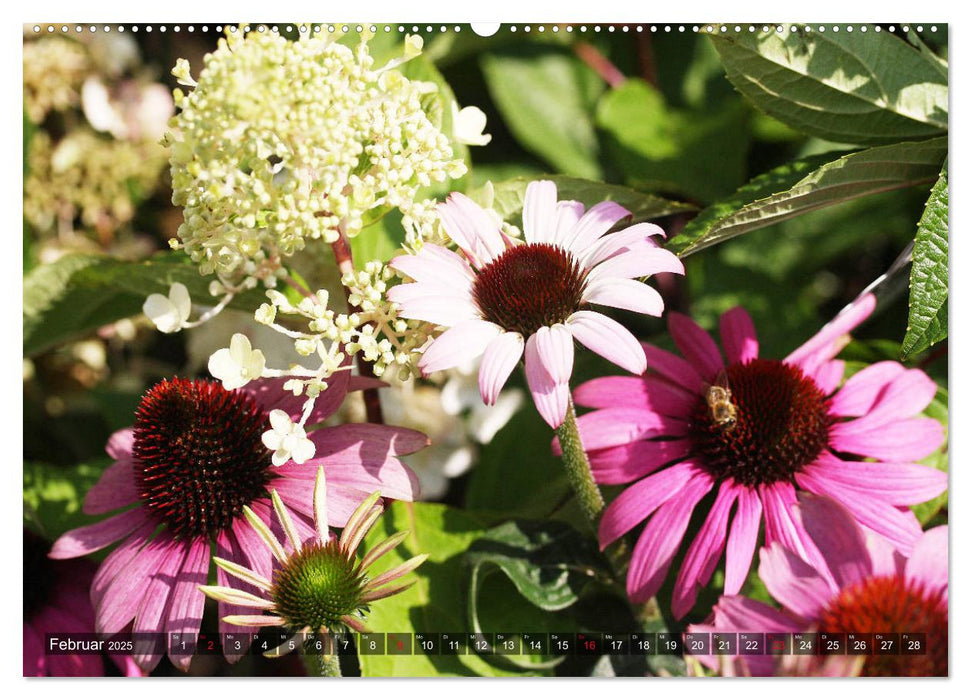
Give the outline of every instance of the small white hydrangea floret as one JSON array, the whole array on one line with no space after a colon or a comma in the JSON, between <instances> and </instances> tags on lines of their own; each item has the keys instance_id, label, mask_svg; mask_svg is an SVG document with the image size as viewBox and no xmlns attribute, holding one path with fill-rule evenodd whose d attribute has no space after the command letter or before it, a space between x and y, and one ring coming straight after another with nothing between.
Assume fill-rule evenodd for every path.
<instances>
[{"instance_id":1,"label":"small white hydrangea floret","mask_svg":"<svg viewBox=\"0 0 971 700\"><path fill-rule=\"evenodd\" d=\"M475 106L468 106L459 110L457 106L453 101L452 105L453 131L455 140L460 143L476 146L485 146L491 141L492 135L484 133L487 119L485 113L479 108Z\"/></svg>"},{"instance_id":2,"label":"small white hydrangea floret","mask_svg":"<svg viewBox=\"0 0 971 700\"><path fill-rule=\"evenodd\" d=\"M269 418L272 429L263 433L262 442L268 449L273 450L272 463L276 466L281 466L291 459L298 464L303 464L315 455L315 445L306 435L305 428L301 425L293 422L287 413L278 409L274 409L269 413Z\"/></svg>"},{"instance_id":3,"label":"small white hydrangea floret","mask_svg":"<svg viewBox=\"0 0 971 700\"><path fill-rule=\"evenodd\" d=\"M265 358L261 350L253 349L249 339L241 333L237 333L232 336L229 348L220 349L210 357L208 365L209 372L222 382L224 388L229 391L242 387L252 380L257 379L262 375L265 367Z\"/></svg>"},{"instance_id":4,"label":"small white hydrangea floret","mask_svg":"<svg viewBox=\"0 0 971 700\"><path fill-rule=\"evenodd\" d=\"M158 330L164 333L172 333L177 332L185 326L191 311L191 299L185 284L176 282L171 285L168 296L156 293L150 295L143 304L143 312L151 320Z\"/></svg>"}]
</instances>

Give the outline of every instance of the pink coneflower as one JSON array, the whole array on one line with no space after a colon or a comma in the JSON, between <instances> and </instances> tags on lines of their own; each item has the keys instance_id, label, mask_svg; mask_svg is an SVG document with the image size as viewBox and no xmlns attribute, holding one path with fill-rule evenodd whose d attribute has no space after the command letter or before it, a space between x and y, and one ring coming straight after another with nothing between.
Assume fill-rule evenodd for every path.
<instances>
[{"instance_id":1,"label":"pink coneflower","mask_svg":"<svg viewBox=\"0 0 971 700\"><path fill-rule=\"evenodd\" d=\"M607 377L589 381L575 390L576 403L598 409L579 418L580 433L596 480L607 485L635 482L607 507L598 531L602 548L648 520L632 554L626 591L634 602L646 601L658 591L683 538L694 508L710 492L716 492L701 529L689 546L675 583L672 610L678 619L688 613L725 551L725 593L737 594L747 575L763 521L766 545L778 541L812 563L821 563L820 556L792 514L798 489L830 496L845 505L861 524L884 536L905 555L909 554L922 529L908 506L931 499L946 490L947 474L913 462L931 454L943 441L943 428L936 419L916 417L933 399L937 385L922 372L891 362L879 362L855 374L840 388L845 364L833 358L845 344L849 332L871 314L876 300L867 294L782 361L758 358L758 341L749 315L739 307L721 316L720 329L725 360L712 338L687 316L670 313L669 330L683 357L644 343L649 371L642 377Z\"/></svg>"},{"instance_id":2,"label":"pink coneflower","mask_svg":"<svg viewBox=\"0 0 971 700\"><path fill-rule=\"evenodd\" d=\"M199 632L205 599L198 587L207 582L212 545L218 556L240 562L265 575L271 574L271 558L243 509L248 508L267 524L271 520L270 490L275 490L295 514L293 521L302 537L313 535L313 483L317 465L325 465L330 483L327 507L331 525L343 526L357 506L376 489L392 499L412 500L417 492L417 479L395 456L413 452L428 444L425 436L415 431L382 425L354 424L320 428L309 433L317 453L301 466L289 460L277 466L264 440L272 408L299 419L304 401L282 388L283 380L258 380L231 392L212 382L178 379L161 381L142 398L133 428L113 434L106 450L115 461L85 497L84 512L98 514L127 508L101 522L65 533L54 545L50 557L60 559L83 556L121 540L122 544L101 564L91 588L98 633L113 634L133 622L133 632L193 634ZM329 379L331 387L319 397L307 425L321 422L337 409L352 384L344 371ZM152 669L162 657L159 652L135 656L142 668ZM192 658L169 651L175 666L185 670ZM220 632L249 632L253 630L220 622ZM220 604L219 619L239 611L234 605ZM236 661L244 650L226 657ZM220 569L219 583L226 578Z\"/></svg>"},{"instance_id":3,"label":"pink coneflower","mask_svg":"<svg viewBox=\"0 0 971 700\"><path fill-rule=\"evenodd\" d=\"M28 677L85 677L106 675L103 657L98 654L46 654L46 635L90 634L94 632L94 612L88 596L88 589L95 573L95 564L85 561L53 562L47 558L48 544L25 529L23 546L24 562L23 676ZM142 674L129 655L113 655L112 660L125 675L134 676Z\"/></svg>"},{"instance_id":4,"label":"pink coneflower","mask_svg":"<svg viewBox=\"0 0 971 700\"><path fill-rule=\"evenodd\" d=\"M906 559L878 536L864 531L849 511L829 498L800 494L796 514L821 554L821 564L812 566L777 541L761 550L759 574L773 598L783 606L783 610L738 595L722 596L707 624L689 627L689 631L708 632L800 632L926 634L925 654L909 655L899 648L891 655L812 657L756 655L723 659L723 671L751 675L804 675L947 676L948 670L948 526L939 526L920 535ZM715 670L721 666L716 656L699 657L702 662Z\"/></svg>"},{"instance_id":5,"label":"pink coneflower","mask_svg":"<svg viewBox=\"0 0 971 700\"><path fill-rule=\"evenodd\" d=\"M401 543L408 533L401 532L389 537L359 558L356 551L383 511L378 491L361 503L349 519L339 538L333 537L329 531L326 500L327 487L324 469L321 465L314 485L315 533L309 538L302 537L295 526L295 516L289 512L276 492L272 492L272 501L279 525L285 535L283 544L249 508L244 509L245 516L254 523L265 548L275 561L272 576L265 576L234 561L216 557L215 562L219 568L245 584L243 589L224 586L203 586L202 591L210 598L251 610L249 614L229 616L230 623L262 627L277 626L287 629L290 633L307 635L332 632L367 631L364 623L370 604L406 590L416 582L398 580L415 569L428 557L424 554L416 556L374 578L370 577L368 570L374 563ZM285 643L269 654L284 653L290 646Z\"/></svg>"},{"instance_id":6,"label":"pink coneflower","mask_svg":"<svg viewBox=\"0 0 971 700\"><path fill-rule=\"evenodd\" d=\"M395 258L390 265L416 281L391 288L387 298L399 305L402 317L422 320L448 329L426 349L418 367L425 373L450 368L483 354L478 383L483 400L491 405L524 353L527 383L542 418L557 429L566 415L574 356L573 339L621 367L638 374L645 370L644 356L634 336L619 323L588 307L598 304L660 317L664 303L656 290L634 279L662 272L683 273L683 265L674 254L657 246L650 237L665 234L657 225L640 223L606 236L618 222L632 215L617 203L605 201L585 212L582 203L557 200L556 185L549 181L535 181L527 187L523 209L524 244L517 244L505 236L486 212L466 196L455 192L438 209L444 228L464 255L427 243L418 254Z\"/></svg>"}]
</instances>

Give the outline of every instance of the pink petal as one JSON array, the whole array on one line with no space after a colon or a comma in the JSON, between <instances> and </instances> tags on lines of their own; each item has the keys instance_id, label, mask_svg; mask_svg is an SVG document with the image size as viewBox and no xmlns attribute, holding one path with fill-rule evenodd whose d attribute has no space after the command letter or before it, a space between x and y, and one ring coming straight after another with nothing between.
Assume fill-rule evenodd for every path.
<instances>
[{"instance_id":1,"label":"pink petal","mask_svg":"<svg viewBox=\"0 0 971 700\"><path fill-rule=\"evenodd\" d=\"M866 534L868 552L872 567L874 576L895 576L903 574L907 559L884 538L871 530L867 529Z\"/></svg>"},{"instance_id":2,"label":"pink petal","mask_svg":"<svg viewBox=\"0 0 971 700\"><path fill-rule=\"evenodd\" d=\"M810 377L825 396L831 395L838 387L842 379L845 372L845 362L838 360L834 360L824 363L817 367Z\"/></svg>"},{"instance_id":3,"label":"pink petal","mask_svg":"<svg viewBox=\"0 0 971 700\"><path fill-rule=\"evenodd\" d=\"M648 365L651 370L691 392L700 395L704 393L706 383L698 372L689 362L678 356L648 343L641 343Z\"/></svg>"},{"instance_id":4,"label":"pink petal","mask_svg":"<svg viewBox=\"0 0 971 700\"><path fill-rule=\"evenodd\" d=\"M846 588L872 575L872 568L867 547L865 534L850 512L830 498L819 496L809 493L800 493L797 507L804 527L825 561L827 568L839 588Z\"/></svg>"},{"instance_id":5,"label":"pink petal","mask_svg":"<svg viewBox=\"0 0 971 700\"><path fill-rule=\"evenodd\" d=\"M640 278L664 272L683 275L684 267L679 258L668 250L658 247L643 247L638 249L618 254L600 263L589 272L588 279L591 283L604 280L618 278Z\"/></svg>"},{"instance_id":6,"label":"pink petal","mask_svg":"<svg viewBox=\"0 0 971 700\"><path fill-rule=\"evenodd\" d=\"M205 585L208 580L210 545L207 539L197 539L191 543L171 596L171 604L168 613L165 628L166 634L195 635L200 630L206 596L199 590L199 585ZM169 655L174 665L184 671L188 671L192 654L182 654L172 651Z\"/></svg>"},{"instance_id":7,"label":"pink petal","mask_svg":"<svg viewBox=\"0 0 971 700\"><path fill-rule=\"evenodd\" d=\"M580 254L580 260L584 267L590 269L602 262L619 254L629 251L639 251L657 247L657 243L650 238L659 234L663 239L664 235L663 230L655 224L645 223L639 223L617 232L604 236Z\"/></svg>"},{"instance_id":8,"label":"pink petal","mask_svg":"<svg viewBox=\"0 0 971 700\"><path fill-rule=\"evenodd\" d=\"M504 332L491 341L486 348L480 366L478 377L479 390L484 402L488 405L494 405L503 386L523 355L525 344L521 334L513 332Z\"/></svg>"},{"instance_id":9,"label":"pink petal","mask_svg":"<svg viewBox=\"0 0 971 700\"><path fill-rule=\"evenodd\" d=\"M729 514L737 496L737 490L731 480L724 480L721 485L717 496L701 528L689 547L677 574L672 603L672 613L677 620L687 615L695 604L699 590L711 579L725 546L726 532Z\"/></svg>"},{"instance_id":10,"label":"pink petal","mask_svg":"<svg viewBox=\"0 0 971 700\"><path fill-rule=\"evenodd\" d=\"M53 559L68 559L86 555L110 545L127 536L151 518L146 510L139 507L110 517L97 523L68 531L55 542L49 555Z\"/></svg>"},{"instance_id":11,"label":"pink petal","mask_svg":"<svg viewBox=\"0 0 971 700\"><path fill-rule=\"evenodd\" d=\"M621 408L644 409L673 417L686 417L699 401L698 397L656 376L648 375L644 377L613 376L596 378L578 386L574 391L574 401L579 405L591 408Z\"/></svg>"},{"instance_id":12,"label":"pink petal","mask_svg":"<svg viewBox=\"0 0 971 700\"><path fill-rule=\"evenodd\" d=\"M551 234L546 242L552 243L565 248L566 243L572 238L572 234L576 225L583 214L585 209L584 205L580 202L569 200L566 200L557 202L556 211L555 226Z\"/></svg>"},{"instance_id":13,"label":"pink petal","mask_svg":"<svg viewBox=\"0 0 971 700\"><path fill-rule=\"evenodd\" d=\"M372 492L365 491L341 484L328 484L327 499L327 513L330 527L341 528L345 526L350 517L357 508Z\"/></svg>"},{"instance_id":14,"label":"pink petal","mask_svg":"<svg viewBox=\"0 0 971 700\"><path fill-rule=\"evenodd\" d=\"M525 368L527 383L538 411L545 421L554 429L561 425L565 417L569 399L569 388L567 382L558 382L550 375L549 371L544 365L540 355L538 333L530 336L526 343L525 350Z\"/></svg>"},{"instance_id":15,"label":"pink petal","mask_svg":"<svg viewBox=\"0 0 971 700\"><path fill-rule=\"evenodd\" d=\"M603 305L658 317L662 315L664 307L664 303L660 294L653 288L637 280L617 278L607 278L590 283L585 289L582 296L582 302Z\"/></svg>"},{"instance_id":16,"label":"pink petal","mask_svg":"<svg viewBox=\"0 0 971 700\"><path fill-rule=\"evenodd\" d=\"M478 267L484 266L502 254L506 248L498 227L485 211L473 201L461 193L453 192L444 203L437 206L442 223L450 237Z\"/></svg>"},{"instance_id":17,"label":"pink petal","mask_svg":"<svg viewBox=\"0 0 971 700\"><path fill-rule=\"evenodd\" d=\"M623 491L605 510L598 529L598 537L601 549L625 534L648 517L657 509L678 493L692 477L701 472L694 462L685 461L644 478Z\"/></svg>"},{"instance_id":18,"label":"pink petal","mask_svg":"<svg viewBox=\"0 0 971 700\"><path fill-rule=\"evenodd\" d=\"M132 504L139 499L139 493L135 483L133 471L133 458L129 456L123 456L109 466L85 496L82 509L85 514L99 514L111 511Z\"/></svg>"},{"instance_id":19,"label":"pink petal","mask_svg":"<svg viewBox=\"0 0 971 700\"><path fill-rule=\"evenodd\" d=\"M938 593L943 594L945 603L948 599L948 525L943 525L931 529L924 533L917 542L905 566L905 575L910 580L923 584L926 592L931 594Z\"/></svg>"},{"instance_id":20,"label":"pink petal","mask_svg":"<svg viewBox=\"0 0 971 700\"><path fill-rule=\"evenodd\" d=\"M559 323L549 327L545 326L539 328L534 335L535 339L537 356L552 380L557 384L569 381L573 370L574 355L573 336L565 325Z\"/></svg>"},{"instance_id":21,"label":"pink petal","mask_svg":"<svg viewBox=\"0 0 971 700\"><path fill-rule=\"evenodd\" d=\"M110 584L119 573L126 568L148 541L157 527L157 523L153 520L145 523L108 555L98 569L92 581L90 592L91 605L97 610Z\"/></svg>"},{"instance_id":22,"label":"pink petal","mask_svg":"<svg viewBox=\"0 0 971 700\"><path fill-rule=\"evenodd\" d=\"M590 311L577 311L567 319L566 324L577 341L606 359L635 374L642 374L646 368L646 361L643 350L637 340L624 326L602 314Z\"/></svg>"},{"instance_id":23,"label":"pink petal","mask_svg":"<svg viewBox=\"0 0 971 700\"><path fill-rule=\"evenodd\" d=\"M728 364L743 363L758 357L759 346L753 321L747 311L741 307L736 307L721 315L719 324L720 336Z\"/></svg>"},{"instance_id":24,"label":"pink petal","mask_svg":"<svg viewBox=\"0 0 971 700\"><path fill-rule=\"evenodd\" d=\"M911 417L921 412L931 403L937 392L937 384L921 370L914 369L901 372L886 385L866 414L856 422L859 426L861 421L874 426L892 421Z\"/></svg>"},{"instance_id":25,"label":"pink petal","mask_svg":"<svg viewBox=\"0 0 971 700\"><path fill-rule=\"evenodd\" d=\"M338 463L330 462L325 458L322 462L325 468L328 486L342 486L351 487L369 494L379 490L383 497L406 501L417 500L420 490L417 476L402 462L389 456L380 467L366 467L359 464ZM312 510L303 509L304 514L312 515Z\"/></svg>"},{"instance_id":26,"label":"pink petal","mask_svg":"<svg viewBox=\"0 0 971 700\"><path fill-rule=\"evenodd\" d=\"M809 340L786 357L785 363L800 365L810 356L820 351L833 350L828 359L832 358L838 350L838 342L841 337L849 333L864 321L872 312L875 307L876 299L872 294L867 294L843 310L828 324Z\"/></svg>"},{"instance_id":27,"label":"pink petal","mask_svg":"<svg viewBox=\"0 0 971 700\"><path fill-rule=\"evenodd\" d=\"M335 462L346 462L381 466L388 456L399 456L413 453L428 446L430 442L426 435L416 430L395 426L365 423L347 423L342 425L325 427L314 430L309 435L316 447L315 460L328 457ZM303 465L292 465L297 472L313 479L316 475L316 464L309 468L312 460ZM285 468L277 468L278 472L283 473ZM292 469L285 473L292 474Z\"/></svg>"},{"instance_id":28,"label":"pink petal","mask_svg":"<svg viewBox=\"0 0 971 700\"><path fill-rule=\"evenodd\" d=\"M582 415L577 419L583 444L586 450L602 449L653 437L680 437L687 434L689 427L687 422L649 411L638 410L624 409L601 409ZM553 447L556 454L560 454L558 444Z\"/></svg>"},{"instance_id":29,"label":"pink petal","mask_svg":"<svg viewBox=\"0 0 971 700\"><path fill-rule=\"evenodd\" d=\"M665 441L641 440L599 450L592 450L588 454L592 472L596 482L603 484L622 484L637 480L674 461L686 458L694 447L689 439Z\"/></svg>"},{"instance_id":30,"label":"pink petal","mask_svg":"<svg viewBox=\"0 0 971 700\"><path fill-rule=\"evenodd\" d=\"M922 459L934 452L944 442L944 431L940 422L931 418L916 418L891 421L874 426L864 417L842 423L838 423L830 429L830 447L837 451L860 455L881 460L896 461L914 461Z\"/></svg>"},{"instance_id":31,"label":"pink petal","mask_svg":"<svg viewBox=\"0 0 971 700\"><path fill-rule=\"evenodd\" d=\"M417 255L404 255L392 259L389 266L420 283L437 283L458 289L470 290L475 280L474 272L466 260L449 249L430 243L425 243Z\"/></svg>"},{"instance_id":32,"label":"pink petal","mask_svg":"<svg viewBox=\"0 0 971 700\"><path fill-rule=\"evenodd\" d=\"M838 589L833 586L811 566L777 541L761 550L760 556L759 575L771 595L789 611L807 621L816 619L821 611L835 595Z\"/></svg>"},{"instance_id":33,"label":"pink petal","mask_svg":"<svg viewBox=\"0 0 971 700\"><path fill-rule=\"evenodd\" d=\"M883 536L904 554L909 554L921 533L921 527L913 513L908 509L902 510L883 501L866 497L853 490L841 489L830 482L818 479L812 471L804 471L795 476L800 487L810 492L830 496L848 509L860 524Z\"/></svg>"},{"instance_id":34,"label":"pink petal","mask_svg":"<svg viewBox=\"0 0 971 700\"><path fill-rule=\"evenodd\" d=\"M528 243L561 243L554 236L558 229L557 192L555 183L547 180L530 182L526 189L522 211L523 231L524 240ZM573 213L574 209L566 209L565 213L568 217Z\"/></svg>"},{"instance_id":35,"label":"pink petal","mask_svg":"<svg viewBox=\"0 0 971 700\"><path fill-rule=\"evenodd\" d=\"M416 283L400 284L387 291L387 298L399 306L399 313L402 317L421 320L441 326L454 326L465 321L478 319L479 313L477 308L470 298L466 298L454 289L450 289L448 293L444 293L438 288Z\"/></svg>"},{"instance_id":36,"label":"pink petal","mask_svg":"<svg viewBox=\"0 0 971 700\"><path fill-rule=\"evenodd\" d=\"M628 596L633 603L643 603L655 595L663 583L675 555L681 543L695 506L712 488L713 480L707 472L697 471L683 488L660 507L647 524L632 553L627 580Z\"/></svg>"},{"instance_id":37,"label":"pink petal","mask_svg":"<svg viewBox=\"0 0 971 700\"><path fill-rule=\"evenodd\" d=\"M433 372L450 368L482 355L489 343L505 331L496 324L480 320L466 320L455 325L433 341L423 354L418 364L423 374L429 374Z\"/></svg>"},{"instance_id":38,"label":"pink petal","mask_svg":"<svg viewBox=\"0 0 971 700\"><path fill-rule=\"evenodd\" d=\"M671 312L668 316L669 331L675 343L688 362L695 367L702 378L712 381L724 367L722 359L717 346L708 333L689 317L676 312Z\"/></svg>"},{"instance_id":39,"label":"pink petal","mask_svg":"<svg viewBox=\"0 0 971 700\"><path fill-rule=\"evenodd\" d=\"M868 412L890 382L906 370L900 363L892 361L882 361L869 366L861 370L848 379L842 388L832 399L830 405L830 413L839 416L863 416Z\"/></svg>"},{"instance_id":40,"label":"pink petal","mask_svg":"<svg viewBox=\"0 0 971 700\"><path fill-rule=\"evenodd\" d=\"M306 397L294 395L292 391L284 388L286 378L261 378L247 383L237 391L250 397L267 412L276 409L285 411L294 422L302 418ZM349 371L338 371L327 379L328 388L317 397L314 407L307 419L308 426L324 421L336 412L344 402L348 391L366 388L363 378L352 377ZM348 367L352 359L348 355L343 364ZM356 388L351 388L352 379Z\"/></svg>"},{"instance_id":41,"label":"pink petal","mask_svg":"<svg viewBox=\"0 0 971 700\"><path fill-rule=\"evenodd\" d=\"M738 503L727 543L724 592L728 595L733 595L740 590L748 575L756 546L763 514L762 503L757 492L751 488L738 485Z\"/></svg>"},{"instance_id":42,"label":"pink petal","mask_svg":"<svg viewBox=\"0 0 971 700\"><path fill-rule=\"evenodd\" d=\"M914 505L935 498L947 489L948 476L946 472L924 465L909 463L843 461L825 451L814 463L804 468L815 480L825 482L833 489L842 489L848 492L855 492L861 497L877 498L893 505Z\"/></svg>"},{"instance_id":43,"label":"pink petal","mask_svg":"<svg viewBox=\"0 0 971 700\"><path fill-rule=\"evenodd\" d=\"M171 536L167 532L163 532L144 546L111 581L96 606L96 631L102 634L115 634L124 629L136 616L148 591L149 581L171 557L172 550L175 546Z\"/></svg>"},{"instance_id":44,"label":"pink petal","mask_svg":"<svg viewBox=\"0 0 971 700\"><path fill-rule=\"evenodd\" d=\"M574 230L571 240L565 243L567 248L577 254L581 254L598 239L605 234L618 222L622 219L632 215L628 210L614 202L604 201L593 206L581 217Z\"/></svg>"},{"instance_id":45,"label":"pink petal","mask_svg":"<svg viewBox=\"0 0 971 700\"><path fill-rule=\"evenodd\" d=\"M759 490L765 514L765 545L769 546L774 542L779 542L791 552L797 555L816 569L820 573L828 576L828 570L818 549L812 542L795 512L796 494L794 487L788 481L760 485Z\"/></svg>"},{"instance_id":46,"label":"pink petal","mask_svg":"<svg viewBox=\"0 0 971 700\"><path fill-rule=\"evenodd\" d=\"M234 533L246 529L252 533L242 519L238 519L233 525L232 531L223 531L217 535L215 555L246 567L267 577L271 574L270 555L264 544L261 551L254 545L251 549L259 555L255 560L244 551ZM257 628L249 627L241 627L224 622L224 618L230 615L248 614L254 611L250 608L232 605L219 601L217 606L219 634L236 634L232 647L224 641L223 650L227 661L234 663L247 653L251 643L252 634ZM235 588L257 595L261 594L259 590L249 584L230 576L221 567L216 567L216 577L217 585ZM235 641L239 641L239 649L236 649ZM247 537L254 536L247 533Z\"/></svg>"},{"instance_id":47,"label":"pink petal","mask_svg":"<svg viewBox=\"0 0 971 700\"><path fill-rule=\"evenodd\" d=\"M721 597L714 610L715 626L724 631L794 632L806 631L803 622L764 603L741 596L733 595L726 595Z\"/></svg>"},{"instance_id":48,"label":"pink petal","mask_svg":"<svg viewBox=\"0 0 971 700\"><path fill-rule=\"evenodd\" d=\"M132 450L134 443L134 432L132 428L124 428L113 433L109 438L106 445L106 451L109 456L116 460L121 460L132 455Z\"/></svg>"}]
</instances>

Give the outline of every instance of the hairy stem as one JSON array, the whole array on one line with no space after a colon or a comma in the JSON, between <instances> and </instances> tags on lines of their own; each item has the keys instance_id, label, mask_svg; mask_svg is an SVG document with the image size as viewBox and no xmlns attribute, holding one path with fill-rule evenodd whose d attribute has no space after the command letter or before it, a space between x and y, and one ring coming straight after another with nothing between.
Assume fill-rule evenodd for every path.
<instances>
[{"instance_id":1,"label":"hairy stem","mask_svg":"<svg viewBox=\"0 0 971 700\"><path fill-rule=\"evenodd\" d=\"M352 253L347 237L342 226L339 230L339 238L331 245L341 276L355 272ZM363 397L368 423L383 424L383 413L378 391L375 387L363 390ZM359 355L356 359L359 372L363 376L370 378L376 378L373 368L373 364ZM349 302L349 289L343 286L350 313L360 312L359 308Z\"/></svg>"},{"instance_id":2,"label":"hairy stem","mask_svg":"<svg viewBox=\"0 0 971 700\"><path fill-rule=\"evenodd\" d=\"M572 397L568 402L567 411L564 422L556 431L562 452L562 459L567 471L568 479L589 524L596 530L600 515L606 505L592 474L591 467L580 437Z\"/></svg>"},{"instance_id":3,"label":"hairy stem","mask_svg":"<svg viewBox=\"0 0 971 700\"><path fill-rule=\"evenodd\" d=\"M304 663L308 676L321 677L342 677L340 666L339 657L336 653L320 654L315 654L304 651L303 658Z\"/></svg>"}]
</instances>

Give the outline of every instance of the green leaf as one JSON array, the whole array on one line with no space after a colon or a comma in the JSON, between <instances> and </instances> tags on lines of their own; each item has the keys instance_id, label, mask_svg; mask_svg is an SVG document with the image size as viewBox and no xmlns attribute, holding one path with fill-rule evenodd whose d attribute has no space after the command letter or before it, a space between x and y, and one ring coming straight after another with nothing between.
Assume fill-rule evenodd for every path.
<instances>
[{"instance_id":1,"label":"green leaf","mask_svg":"<svg viewBox=\"0 0 971 700\"><path fill-rule=\"evenodd\" d=\"M948 128L948 86L937 62L899 38L886 33L807 32L802 26L793 31L786 25L781 32L737 33L712 34L711 38L719 53L729 79L756 107L800 131L839 143L874 145L927 138L945 133Z\"/></svg>"},{"instance_id":2,"label":"green leaf","mask_svg":"<svg viewBox=\"0 0 971 700\"><path fill-rule=\"evenodd\" d=\"M730 197L705 209L668 243L668 247L683 257L736 236L818 209L856 198L933 181L947 155L947 141L945 137L918 142L876 147L853 153L825 162L827 156L817 156L792 162L757 177Z\"/></svg>"},{"instance_id":3,"label":"green leaf","mask_svg":"<svg viewBox=\"0 0 971 700\"><path fill-rule=\"evenodd\" d=\"M597 99L604 88L603 82L595 72L565 48L547 44L519 44L484 54L480 60L488 90L511 132L525 148L566 174L593 179L601 178L600 150L593 122L593 113Z\"/></svg>"},{"instance_id":4,"label":"green leaf","mask_svg":"<svg viewBox=\"0 0 971 700\"><path fill-rule=\"evenodd\" d=\"M581 591L606 564L590 540L568 525L560 522L536 522L519 520L507 522L484 533L472 546L466 555L466 559L473 569L473 576L485 568L498 567L513 583L520 594L534 605L546 611L557 611L573 605L578 599ZM474 608L476 603L473 599L469 604Z\"/></svg>"},{"instance_id":5,"label":"green leaf","mask_svg":"<svg viewBox=\"0 0 971 700\"><path fill-rule=\"evenodd\" d=\"M111 460L105 457L96 461L71 467L59 467L42 463L28 462L23 463L23 499L25 520L48 539L54 540L68 530L95 522L93 518L82 513L81 508L86 493L97 481Z\"/></svg>"},{"instance_id":6,"label":"green leaf","mask_svg":"<svg viewBox=\"0 0 971 700\"><path fill-rule=\"evenodd\" d=\"M37 267L24 277L23 324L23 354L30 357L55 345L88 333L102 325L139 313L147 296L152 293L167 294L171 283L178 282L185 284L196 303L213 303L207 287L211 279L200 276L196 267L182 253L163 253L146 260L134 262L93 254L73 254L62 257L54 263ZM232 306L252 310L262 301L262 292L255 290L235 297Z\"/></svg>"},{"instance_id":7,"label":"green leaf","mask_svg":"<svg viewBox=\"0 0 971 700\"><path fill-rule=\"evenodd\" d=\"M397 566L412 556L424 553L430 557L411 575L417 582L402 593L374 603L367 619L368 628L376 632L467 632L465 592L469 574L463 556L470 546L488 527L488 523L471 513L450 508L440 504L394 502L366 537L366 547L372 547L393 534L405 530L410 532L409 537L392 552L381 559L375 573ZM362 675L386 677L497 675L515 675L515 671L498 668L475 654L451 656L447 655L375 656L361 654L359 658Z\"/></svg>"},{"instance_id":8,"label":"green leaf","mask_svg":"<svg viewBox=\"0 0 971 700\"><path fill-rule=\"evenodd\" d=\"M534 177L519 177L493 184L494 198L490 207L507 222L516 223L515 218L521 214L526 188L531 181L539 179L552 180L557 186L558 200L576 200L589 207L606 200L615 201L632 212L632 223L648 221L676 213L694 211L695 207L689 204L669 200L627 187L560 175L543 175ZM483 206L489 206L485 188L469 192L469 196Z\"/></svg>"},{"instance_id":9,"label":"green leaf","mask_svg":"<svg viewBox=\"0 0 971 700\"><path fill-rule=\"evenodd\" d=\"M947 168L946 164L932 190L919 223L913 253L913 262L911 277L908 325L901 349L902 357L906 358L921 352L948 336L948 195Z\"/></svg>"},{"instance_id":10,"label":"green leaf","mask_svg":"<svg viewBox=\"0 0 971 700\"><path fill-rule=\"evenodd\" d=\"M748 131L745 127L746 111L740 102L730 102L716 111L683 112L670 109L659 91L640 79L629 79L621 86L605 94L598 105L597 125L606 132L608 147L629 183L645 189L678 192L687 197L703 201L710 201L733 191L743 180L748 144Z\"/></svg>"}]
</instances>

